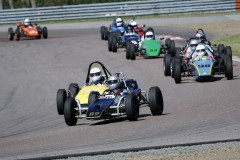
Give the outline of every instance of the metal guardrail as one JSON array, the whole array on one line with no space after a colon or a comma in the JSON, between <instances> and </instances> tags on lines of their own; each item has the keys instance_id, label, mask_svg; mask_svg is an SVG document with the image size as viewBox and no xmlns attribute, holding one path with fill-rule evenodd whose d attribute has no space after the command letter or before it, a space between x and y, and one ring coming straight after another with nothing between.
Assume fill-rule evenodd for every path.
<instances>
[{"instance_id":1,"label":"metal guardrail","mask_svg":"<svg viewBox=\"0 0 240 160\"><path fill-rule=\"evenodd\" d=\"M170 14L187 13L195 13L199 12L210 13L225 12L240 11L240 0L180 0L182 1L174 0L152 0L148 1L121 2L115 3L102 3L98 4L78 5L62 6L54 7L46 7L32 8L16 9L0 10L0 24L10 24L14 23L19 22L26 18L30 18L34 22L58 21L67 20L90 19L100 18L104 18L120 16L131 16L154 15Z\"/></svg>"}]
</instances>

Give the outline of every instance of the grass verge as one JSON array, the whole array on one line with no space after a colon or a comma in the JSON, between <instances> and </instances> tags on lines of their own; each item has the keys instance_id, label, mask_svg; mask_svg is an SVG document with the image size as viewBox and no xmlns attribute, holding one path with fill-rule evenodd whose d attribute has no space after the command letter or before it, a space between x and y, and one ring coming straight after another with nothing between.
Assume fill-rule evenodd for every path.
<instances>
[{"instance_id":1,"label":"grass verge","mask_svg":"<svg viewBox=\"0 0 240 160\"><path fill-rule=\"evenodd\" d=\"M211 40L211 43L214 44L224 44L226 46L231 46L233 55L240 57L240 34L238 35L232 36L227 38L221 39L215 39Z\"/></svg>"}]
</instances>

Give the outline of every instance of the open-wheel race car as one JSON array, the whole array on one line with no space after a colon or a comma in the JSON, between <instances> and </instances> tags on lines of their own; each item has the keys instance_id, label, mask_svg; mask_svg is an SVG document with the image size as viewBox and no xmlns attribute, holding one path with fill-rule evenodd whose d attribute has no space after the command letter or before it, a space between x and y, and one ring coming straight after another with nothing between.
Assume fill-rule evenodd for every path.
<instances>
[{"instance_id":1,"label":"open-wheel race car","mask_svg":"<svg viewBox=\"0 0 240 160\"><path fill-rule=\"evenodd\" d=\"M96 119L108 119L121 116L126 115L129 121L136 121L139 116L139 108L142 106L150 106L151 113L154 115L162 115L164 107L162 94L159 87L151 87L148 93L148 97L146 96L146 92L142 91L138 86L137 82L135 80L131 79L126 80L122 72L116 72L113 76L117 76L121 79L119 87L114 89L105 89L102 93L97 90L91 90L87 93L89 93L87 105L82 105L81 98L77 96L75 97L70 94L68 97L67 95L62 99L58 92L57 99L57 105L61 104L63 108L62 114L64 114L65 121L68 126L72 126L76 125L78 119L84 118L93 120Z\"/></svg>"},{"instance_id":2,"label":"open-wheel race car","mask_svg":"<svg viewBox=\"0 0 240 160\"><path fill-rule=\"evenodd\" d=\"M174 57L168 56L170 55L165 55L164 62L164 72L166 76L167 76L171 75L173 79L174 77L175 83L181 83L182 76L183 77L194 77L196 81L205 80L211 80L214 76L216 74L224 74L227 79L229 80L233 79L232 58L232 51L230 46L226 46L225 48L223 44L215 45L211 46L204 44L198 44L204 46L205 46L206 51L208 51L213 56L209 56L203 59L202 58L195 60L197 59L192 58L192 54L189 58L184 57L180 48L176 48L176 56ZM197 51L193 51L193 53Z\"/></svg>"},{"instance_id":3,"label":"open-wheel race car","mask_svg":"<svg viewBox=\"0 0 240 160\"><path fill-rule=\"evenodd\" d=\"M17 28L16 28L15 33L12 27L11 29L11 26L8 30L8 34L9 40L13 40L15 36L15 40L19 41L21 37L29 37L34 38L35 36L38 40L39 39L43 36L44 39L47 39L48 37L48 32L47 27L43 27L43 28L39 26L34 27L33 25L27 25L27 26L22 23L16 23Z\"/></svg>"},{"instance_id":4,"label":"open-wheel race car","mask_svg":"<svg viewBox=\"0 0 240 160\"><path fill-rule=\"evenodd\" d=\"M147 58L148 57L157 57L161 55L159 54L169 54L170 56L174 56L176 51L175 48L175 44L174 40L168 39L164 40L164 39L163 37L160 38L160 42L155 39L149 40L144 40L141 45L139 48L139 46L132 43L128 43L126 49L126 59L136 60L136 56Z\"/></svg>"}]
</instances>

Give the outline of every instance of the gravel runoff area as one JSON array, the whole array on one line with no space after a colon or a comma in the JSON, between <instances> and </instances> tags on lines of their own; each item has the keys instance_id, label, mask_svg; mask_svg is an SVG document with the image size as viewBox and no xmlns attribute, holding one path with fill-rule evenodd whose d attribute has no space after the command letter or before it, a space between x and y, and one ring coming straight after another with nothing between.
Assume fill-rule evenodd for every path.
<instances>
[{"instance_id":1,"label":"gravel runoff area","mask_svg":"<svg viewBox=\"0 0 240 160\"><path fill-rule=\"evenodd\" d=\"M189 146L176 147L157 149L152 149L143 151L119 153L120 152L102 155L89 156L75 157L67 158L67 160L97 160L95 159L102 160L192 160L201 159L208 160L239 160L240 158L240 142L228 142L222 143L208 144Z\"/></svg>"}]
</instances>

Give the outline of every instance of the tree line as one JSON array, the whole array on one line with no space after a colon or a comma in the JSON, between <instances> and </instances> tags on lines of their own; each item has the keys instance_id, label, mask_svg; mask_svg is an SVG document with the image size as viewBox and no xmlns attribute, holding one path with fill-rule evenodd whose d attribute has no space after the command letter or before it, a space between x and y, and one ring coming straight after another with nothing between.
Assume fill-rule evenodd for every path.
<instances>
[{"instance_id":1,"label":"tree line","mask_svg":"<svg viewBox=\"0 0 240 160\"><path fill-rule=\"evenodd\" d=\"M4 9L8 9L25 8L34 8L38 7L55 6L72 5L85 4L102 3L115 2L132 1L137 1L135 0L0 0L0 10Z\"/></svg>"}]
</instances>

